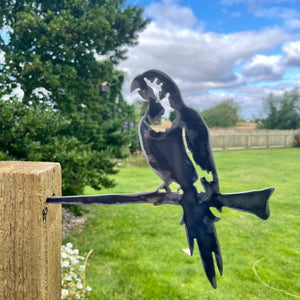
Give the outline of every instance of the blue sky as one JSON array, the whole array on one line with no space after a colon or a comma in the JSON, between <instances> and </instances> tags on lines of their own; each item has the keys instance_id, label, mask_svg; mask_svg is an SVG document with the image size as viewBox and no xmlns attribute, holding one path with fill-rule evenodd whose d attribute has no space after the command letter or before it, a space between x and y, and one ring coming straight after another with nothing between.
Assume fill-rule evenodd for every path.
<instances>
[{"instance_id":1,"label":"blue sky","mask_svg":"<svg viewBox=\"0 0 300 300\"><path fill-rule=\"evenodd\" d=\"M160 69L173 77L179 86L187 104L201 110L211 107L228 98L233 98L241 107L241 115L247 119L261 116L262 110L262 100L271 93L278 95L296 88L300 88L300 0L212 0L208 1L198 0L158 0L154 1L148 0L139 1L135 0L127 0L127 3L144 7L144 13L151 21L146 30L139 34L139 44L128 51L128 59L117 67L125 72L127 80L124 89L124 94L130 103L139 97L136 93L129 94L129 85L134 76L152 68Z\"/></svg>"}]
</instances>

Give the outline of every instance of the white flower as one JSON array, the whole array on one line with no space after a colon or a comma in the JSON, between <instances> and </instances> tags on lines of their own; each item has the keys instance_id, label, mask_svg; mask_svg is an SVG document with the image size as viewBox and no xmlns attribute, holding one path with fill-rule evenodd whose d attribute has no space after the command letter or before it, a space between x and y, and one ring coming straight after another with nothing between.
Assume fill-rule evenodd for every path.
<instances>
[{"instance_id":1,"label":"white flower","mask_svg":"<svg viewBox=\"0 0 300 300\"><path fill-rule=\"evenodd\" d=\"M79 250L77 249L72 250L72 243L68 243L64 246L63 244L61 247L61 264L64 269L63 270L61 276L62 276L61 289L62 287L61 295L61 299L85 299L87 295L92 289L89 285L86 288L84 276L85 267L84 263L85 257L79 256Z\"/></svg>"},{"instance_id":2,"label":"white flower","mask_svg":"<svg viewBox=\"0 0 300 300\"><path fill-rule=\"evenodd\" d=\"M74 249L72 252L73 255L78 255L79 254L79 250L78 249Z\"/></svg>"},{"instance_id":3,"label":"white flower","mask_svg":"<svg viewBox=\"0 0 300 300\"><path fill-rule=\"evenodd\" d=\"M90 286L87 286L86 289L89 293L92 289Z\"/></svg>"},{"instance_id":4,"label":"white flower","mask_svg":"<svg viewBox=\"0 0 300 300\"><path fill-rule=\"evenodd\" d=\"M69 261L68 260L64 260L62 264L62 267L68 267L69 265Z\"/></svg>"},{"instance_id":5,"label":"white flower","mask_svg":"<svg viewBox=\"0 0 300 300\"><path fill-rule=\"evenodd\" d=\"M70 242L66 244L67 247L71 249L73 247L72 242L71 244Z\"/></svg>"},{"instance_id":6,"label":"white flower","mask_svg":"<svg viewBox=\"0 0 300 300\"><path fill-rule=\"evenodd\" d=\"M70 259L71 260L71 264L73 265L77 265L79 262L79 260L75 257L72 256Z\"/></svg>"},{"instance_id":7,"label":"white flower","mask_svg":"<svg viewBox=\"0 0 300 300\"><path fill-rule=\"evenodd\" d=\"M85 271L85 265L80 265L79 268L80 271Z\"/></svg>"},{"instance_id":8,"label":"white flower","mask_svg":"<svg viewBox=\"0 0 300 300\"><path fill-rule=\"evenodd\" d=\"M68 296L69 292L67 289L62 289L61 292L61 298L64 299Z\"/></svg>"},{"instance_id":9,"label":"white flower","mask_svg":"<svg viewBox=\"0 0 300 300\"><path fill-rule=\"evenodd\" d=\"M77 283L76 287L79 289L82 289L83 287L84 286L80 283Z\"/></svg>"}]
</instances>

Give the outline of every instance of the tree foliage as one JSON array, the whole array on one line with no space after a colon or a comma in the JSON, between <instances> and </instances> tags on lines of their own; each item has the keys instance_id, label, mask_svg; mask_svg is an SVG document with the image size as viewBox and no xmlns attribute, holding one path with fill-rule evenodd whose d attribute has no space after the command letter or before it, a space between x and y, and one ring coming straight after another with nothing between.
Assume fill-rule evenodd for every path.
<instances>
[{"instance_id":1,"label":"tree foliage","mask_svg":"<svg viewBox=\"0 0 300 300\"><path fill-rule=\"evenodd\" d=\"M300 95L298 91L295 90L290 92L286 92L281 96L275 96L271 93L268 98L264 100L264 109L267 117L261 120L262 127L269 129L293 129L300 128Z\"/></svg>"},{"instance_id":2,"label":"tree foliage","mask_svg":"<svg viewBox=\"0 0 300 300\"><path fill-rule=\"evenodd\" d=\"M176 118L177 116L177 112L174 110L172 110L169 115L169 119L172 123Z\"/></svg>"},{"instance_id":3,"label":"tree foliage","mask_svg":"<svg viewBox=\"0 0 300 300\"><path fill-rule=\"evenodd\" d=\"M134 101L133 105L135 109L136 115L138 120L140 120L142 116L146 113L148 104L148 101L138 99Z\"/></svg>"},{"instance_id":4,"label":"tree foliage","mask_svg":"<svg viewBox=\"0 0 300 300\"><path fill-rule=\"evenodd\" d=\"M239 106L232 99L228 99L213 107L209 109L203 111L202 114L206 122L209 127L226 127L235 126L236 124L239 120Z\"/></svg>"},{"instance_id":5,"label":"tree foliage","mask_svg":"<svg viewBox=\"0 0 300 300\"><path fill-rule=\"evenodd\" d=\"M57 0L47 1L41 0L19 1L5 0L1 2L0 21L0 29L6 28L7 36L0 37L0 50L4 51L5 61L0 68L0 120L1 134L0 154L2 159L61 161L63 172L63 194L81 194L84 186L88 184L97 189L112 184L106 175L115 172L114 159L123 157L124 145L128 144L131 135L129 123L135 122L134 109L124 101L121 92L124 76L113 68L116 63L126 58L124 46L135 45L137 38L137 33L145 28L147 21L142 18L142 9L130 6L124 7L124 1L118 0ZM23 91L22 100L17 102L11 92L17 87ZM103 87L107 82L109 86L108 92Z\"/></svg>"}]
</instances>

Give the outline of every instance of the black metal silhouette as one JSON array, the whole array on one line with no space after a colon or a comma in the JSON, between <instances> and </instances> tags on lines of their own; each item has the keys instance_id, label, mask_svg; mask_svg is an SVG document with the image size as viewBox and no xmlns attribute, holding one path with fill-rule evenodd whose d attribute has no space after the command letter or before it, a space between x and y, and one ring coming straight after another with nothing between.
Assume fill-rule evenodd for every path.
<instances>
[{"instance_id":1,"label":"black metal silhouette","mask_svg":"<svg viewBox=\"0 0 300 300\"><path fill-rule=\"evenodd\" d=\"M156 70L149 70L138 76L132 81L131 91L138 89L141 96L149 102L147 110L140 122L139 127L140 142L145 156L148 162L157 175L163 180L163 184L157 189L165 188L167 193L171 192L169 185L173 182L178 183L183 193L179 203L183 209L183 215L181 223L185 225L187 238L191 255L193 255L194 241L196 239L206 275L213 287L217 287L213 255L214 254L219 271L222 276L223 269L222 257L214 223L219 220L211 211L209 207L215 207L221 211L222 205L219 200L220 196L219 182L211 145L209 133L207 126L201 115L191 108L187 107L175 82L163 72ZM170 105L177 113L177 117L170 128L163 132L155 132L147 122L154 123L163 113L163 109L155 95L152 88L147 85L145 79L156 82L162 86L159 95L160 100L164 99L167 94ZM192 162L186 152L183 140L183 127L185 131L185 136L188 148L191 152L194 160L203 170L212 173L212 181L208 182L204 176L201 181L206 193L199 194L194 184L198 178L197 174ZM269 196L273 190L269 189ZM267 208L263 207L264 213ZM241 201L245 200L241 196Z\"/></svg>"},{"instance_id":2,"label":"black metal silhouette","mask_svg":"<svg viewBox=\"0 0 300 300\"><path fill-rule=\"evenodd\" d=\"M149 70L140 75L136 76L131 85L131 91L139 88L139 93L148 103L147 111L140 121L139 128L140 142L147 161L155 172L164 181L155 191L130 194L118 194L83 196L74 196L48 197L47 202L53 203L83 205L107 205L118 204L151 203L155 205L168 204L182 205L183 215L180 223L185 224L188 243L192 256L194 247L194 240L196 239L206 275L213 287L217 287L213 253L220 273L222 276L223 266L220 248L214 223L220 219L211 212L210 207L216 208L221 212L223 207L229 207L251 213L265 220L270 216L268 201L275 188L237 193L224 194L220 192L218 175L213 155L208 128L201 115L191 108L187 107L175 82L163 72L156 70ZM155 123L164 112L164 108L156 97L152 88L147 85L145 79L161 84L160 99L164 99L167 94L171 106L177 113L177 117L170 128L163 132L157 132L151 128L151 124ZM183 135L183 128L185 132L185 138L194 160L202 169L212 174L212 181L207 181L204 176L200 180L205 192L198 192L195 185L199 179L193 164L185 149ZM172 192L169 186L173 182L178 183L182 192ZM166 193L159 190L165 189Z\"/></svg>"}]
</instances>

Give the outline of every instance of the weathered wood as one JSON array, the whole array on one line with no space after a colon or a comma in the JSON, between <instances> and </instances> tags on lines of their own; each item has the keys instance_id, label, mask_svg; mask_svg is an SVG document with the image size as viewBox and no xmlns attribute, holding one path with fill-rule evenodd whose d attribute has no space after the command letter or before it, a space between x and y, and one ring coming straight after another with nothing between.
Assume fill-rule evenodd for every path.
<instances>
[{"instance_id":1,"label":"weathered wood","mask_svg":"<svg viewBox=\"0 0 300 300\"><path fill-rule=\"evenodd\" d=\"M54 194L61 195L61 174L60 165L56 163L36 162L0 162L0 286L0 298L9 300L28 299L40 300L47 299L60 299L61 275L60 256L61 234L61 205L46 204L46 198Z\"/></svg>"}]
</instances>

